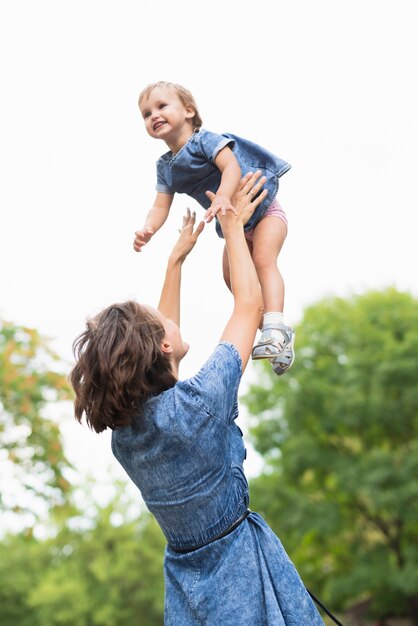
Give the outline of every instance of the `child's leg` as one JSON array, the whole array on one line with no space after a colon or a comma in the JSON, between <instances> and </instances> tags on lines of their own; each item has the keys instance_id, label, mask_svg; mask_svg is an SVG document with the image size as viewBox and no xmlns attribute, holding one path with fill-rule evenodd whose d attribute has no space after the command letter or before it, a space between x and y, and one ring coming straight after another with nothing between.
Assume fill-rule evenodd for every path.
<instances>
[{"instance_id":1,"label":"child's leg","mask_svg":"<svg viewBox=\"0 0 418 626\"><path fill-rule=\"evenodd\" d=\"M229 290L231 291L230 272L229 261L227 249L226 244L224 247L223 253L222 264L223 274L224 280Z\"/></svg>"},{"instance_id":2,"label":"child's leg","mask_svg":"<svg viewBox=\"0 0 418 626\"><path fill-rule=\"evenodd\" d=\"M283 278L277 266L277 260L287 234L287 226L283 220L274 216L269 216L261 220L256 227L254 232L252 258L258 275L262 291L265 312L279 312L283 313L284 303L284 294L285 288Z\"/></svg>"},{"instance_id":3,"label":"child's leg","mask_svg":"<svg viewBox=\"0 0 418 626\"><path fill-rule=\"evenodd\" d=\"M274 371L279 375L283 374L292 365L294 358L293 345L294 331L284 323L283 311L284 305L284 294L285 290L283 278L277 266L277 259L287 235L287 225L285 221L275 215L270 215L261 220L255 229L254 234L252 255L259 279L263 296L265 313L263 319L262 334L258 342L254 347L252 355L254 359L266 358L273 359L272 363Z\"/></svg>"}]
</instances>

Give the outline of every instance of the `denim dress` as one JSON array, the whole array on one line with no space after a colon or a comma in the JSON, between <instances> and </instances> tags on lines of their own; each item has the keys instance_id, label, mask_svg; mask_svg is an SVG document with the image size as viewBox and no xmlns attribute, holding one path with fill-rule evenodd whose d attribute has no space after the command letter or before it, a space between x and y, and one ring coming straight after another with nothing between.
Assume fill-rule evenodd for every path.
<instances>
[{"instance_id":1,"label":"denim dress","mask_svg":"<svg viewBox=\"0 0 418 626\"><path fill-rule=\"evenodd\" d=\"M175 155L170 151L161 156L157 162L157 181L156 188L157 192L169 194L184 193L195 199L206 210L212 203L204 193L208 190L216 192L221 182L221 172L215 164L215 160L220 151L227 145L231 148L240 166L243 175L250 171L260 170L267 180L264 186L268 193L265 199L255 210L252 216L245 226L245 230L253 229L265 213L277 194L279 185L279 178L290 169L291 165L255 143L232 134L218 134L202 129L192 135L184 146ZM217 220L216 229L219 236L223 237L220 225Z\"/></svg>"},{"instance_id":2,"label":"denim dress","mask_svg":"<svg viewBox=\"0 0 418 626\"><path fill-rule=\"evenodd\" d=\"M165 587L165 626L323 626L323 622L279 539L257 513L252 512L231 532L217 539L247 511L249 501L248 486L243 470L245 451L241 431L235 422L238 412L238 389L241 376L241 358L233 345L222 341L195 377L177 382L174 387L146 401L139 415L130 426L120 428L112 432L112 451L129 476L139 489L148 508L155 516L167 540L164 563Z\"/></svg>"}]
</instances>

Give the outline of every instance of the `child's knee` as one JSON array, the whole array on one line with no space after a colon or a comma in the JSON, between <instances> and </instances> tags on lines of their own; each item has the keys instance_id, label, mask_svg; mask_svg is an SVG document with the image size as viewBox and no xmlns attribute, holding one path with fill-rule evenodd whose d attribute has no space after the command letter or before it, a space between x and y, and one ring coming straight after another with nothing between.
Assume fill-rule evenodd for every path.
<instances>
[{"instance_id":1,"label":"child's knee","mask_svg":"<svg viewBox=\"0 0 418 626\"><path fill-rule=\"evenodd\" d=\"M265 272L271 270L277 271L277 258L270 255L266 255L264 251L257 252L255 249L252 256L255 267L258 272Z\"/></svg>"}]
</instances>

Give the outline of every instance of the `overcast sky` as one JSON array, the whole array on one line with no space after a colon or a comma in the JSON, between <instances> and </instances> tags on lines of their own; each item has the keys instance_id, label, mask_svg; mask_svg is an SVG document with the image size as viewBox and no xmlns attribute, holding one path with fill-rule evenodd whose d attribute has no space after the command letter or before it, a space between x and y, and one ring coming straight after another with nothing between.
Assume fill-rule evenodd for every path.
<instances>
[{"instance_id":1,"label":"overcast sky","mask_svg":"<svg viewBox=\"0 0 418 626\"><path fill-rule=\"evenodd\" d=\"M418 294L417 239L418 42L413 0L315 0L252 2L241 0L198 2L188 0L133 1L129 0L36 0L0 1L1 112L0 119L0 201L2 220L0 235L0 317L35 328L52 339L52 346L70 364L72 339L83 330L85 319L113 302L133 298L156 305L168 255L185 207L203 211L185 196L177 196L166 225L139 256L132 249L133 232L142 225L155 193L155 160L168 148L146 134L137 106L138 92L151 81L166 80L185 84L195 96L206 128L216 132L232 132L261 144L292 164L292 169L281 179L279 197L289 217L289 235L279 260L286 284L285 313L289 324L298 324L306 306L329 294L347 295L391 286ZM191 376L215 346L232 305L221 275L222 243L208 227L184 269L183 335L192 344L181 374ZM62 422L71 457L86 471L100 458L113 464L107 444L66 417ZM256 367L250 363L243 382L250 381Z\"/></svg>"}]
</instances>

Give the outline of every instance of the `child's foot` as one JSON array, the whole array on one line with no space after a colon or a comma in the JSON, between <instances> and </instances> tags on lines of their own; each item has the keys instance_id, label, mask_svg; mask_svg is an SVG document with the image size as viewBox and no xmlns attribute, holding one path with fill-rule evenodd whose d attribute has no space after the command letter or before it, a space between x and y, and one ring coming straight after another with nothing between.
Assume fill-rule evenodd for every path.
<instances>
[{"instance_id":1,"label":"child's foot","mask_svg":"<svg viewBox=\"0 0 418 626\"><path fill-rule=\"evenodd\" d=\"M294 331L285 324L279 323L280 324L270 325L263 328L261 336L257 344L253 347L252 354L252 359L262 359L266 358L271 359L280 355L284 352L288 344L292 342L294 335Z\"/></svg>"},{"instance_id":2,"label":"child's foot","mask_svg":"<svg viewBox=\"0 0 418 626\"><path fill-rule=\"evenodd\" d=\"M272 368L275 374L279 376L283 375L292 365L294 361L295 356L294 351L294 343L295 333L293 329L289 328L288 335L290 338L286 344L281 354L271 359Z\"/></svg>"}]
</instances>

